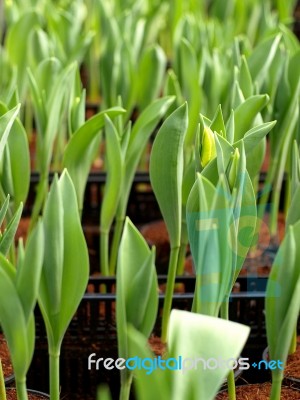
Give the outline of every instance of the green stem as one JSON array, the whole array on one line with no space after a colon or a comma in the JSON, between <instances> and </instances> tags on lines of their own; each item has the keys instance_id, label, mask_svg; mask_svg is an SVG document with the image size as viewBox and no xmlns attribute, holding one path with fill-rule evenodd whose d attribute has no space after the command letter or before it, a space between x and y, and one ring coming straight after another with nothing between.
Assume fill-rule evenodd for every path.
<instances>
[{"instance_id":1,"label":"green stem","mask_svg":"<svg viewBox=\"0 0 300 400\"><path fill-rule=\"evenodd\" d=\"M38 182L37 188L37 192L32 212L31 217L29 229L29 233L32 230L36 223L43 206L47 194L48 188L48 175L46 174L41 174L39 184Z\"/></svg>"},{"instance_id":2,"label":"green stem","mask_svg":"<svg viewBox=\"0 0 300 400\"><path fill-rule=\"evenodd\" d=\"M130 391L132 382L132 375L130 372L129 377L127 374L127 378L124 380L121 379L121 384L119 400L128 400L130 395Z\"/></svg>"},{"instance_id":3,"label":"green stem","mask_svg":"<svg viewBox=\"0 0 300 400\"><path fill-rule=\"evenodd\" d=\"M188 241L187 223L186 222L185 220L182 220L181 227L181 242L179 252L177 267L177 275L182 275L184 272L184 267L186 256L186 252Z\"/></svg>"},{"instance_id":4,"label":"green stem","mask_svg":"<svg viewBox=\"0 0 300 400\"><path fill-rule=\"evenodd\" d=\"M108 258L109 250L109 233L108 231L104 231L100 229L100 265L101 273L105 276L109 276L109 262Z\"/></svg>"},{"instance_id":5,"label":"green stem","mask_svg":"<svg viewBox=\"0 0 300 400\"><path fill-rule=\"evenodd\" d=\"M235 383L234 370L230 370L230 371L227 377L228 393L228 399L231 400L236 400L236 390Z\"/></svg>"},{"instance_id":6,"label":"green stem","mask_svg":"<svg viewBox=\"0 0 300 400\"><path fill-rule=\"evenodd\" d=\"M270 231L272 237L277 233L277 223L279 206L282 184L287 157L289 149L290 143L289 141L285 141L282 149L281 154L278 171L273 189L272 196L271 208L270 225Z\"/></svg>"},{"instance_id":7,"label":"green stem","mask_svg":"<svg viewBox=\"0 0 300 400\"><path fill-rule=\"evenodd\" d=\"M49 370L50 376L50 400L59 400L60 396L60 390L59 369L59 352L53 352L55 353L50 353L49 357L50 363L50 372Z\"/></svg>"},{"instance_id":8,"label":"green stem","mask_svg":"<svg viewBox=\"0 0 300 400\"><path fill-rule=\"evenodd\" d=\"M274 179L278 162L278 160L275 156L274 158L270 164L270 167L267 173L262 192L258 200L258 217L257 221L258 227L258 232L260 231L260 227L264 216L267 204L270 194L272 187L272 183Z\"/></svg>"},{"instance_id":9,"label":"green stem","mask_svg":"<svg viewBox=\"0 0 300 400\"><path fill-rule=\"evenodd\" d=\"M22 379L24 380L16 380L16 384L17 398L19 400L28 400L28 397L26 383L26 379Z\"/></svg>"},{"instance_id":10,"label":"green stem","mask_svg":"<svg viewBox=\"0 0 300 400\"><path fill-rule=\"evenodd\" d=\"M225 299L221 305L220 314L221 314L221 318L227 320L229 320L229 303L228 299L229 298Z\"/></svg>"},{"instance_id":11,"label":"green stem","mask_svg":"<svg viewBox=\"0 0 300 400\"><path fill-rule=\"evenodd\" d=\"M164 344L167 338L169 320L172 304L172 298L174 290L175 281L177 265L180 246L176 246L171 248L170 258L169 262L168 271L166 290L163 308L162 325L162 332L161 339Z\"/></svg>"},{"instance_id":12,"label":"green stem","mask_svg":"<svg viewBox=\"0 0 300 400\"><path fill-rule=\"evenodd\" d=\"M1 358L0 359L0 399L5 400L6 400L6 397L5 384L3 372Z\"/></svg>"},{"instance_id":13,"label":"green stem","mask_svg":"<svg viewBox=\"0 0 300 400\"><path fill-rule=\"evenodd\" d=\"M179 249L178 263L177 268L177 275L183 275L184 271L185 261L186 257L186 253L187 243L184 243L182 242Z\"/></svg>"},{"instance_id":14,"label":"green stem","mask_svg":"<svg viewBox=\"0 0 300 400\"><path fill-rule=\"evenodd\" d=\"M291 343L289 350L289 353L288 354L290 355L296 352L297 346L297 329L294 329L294 331Z\"/></svg>"},{"instance_id":15,"label":"green stem","mask_svg":"<svg viewBox=\"0 0 300 400\"><path fill-rule=\"evenodd\" d=\"M291 144L293 141L294 132L297 125L299 114L298 106L299 107L298 100L300 84L300 80L295 88L293 89L294 91L287 110L284 116L283 121L280 127L283 133L280 137L279 142L276 148L276 152L275 156L276 160L279 160L279 166L277 170L277 173L275 185L273 189L273 197L271 218L270 229L272 234L276 233L277 229L277 218L281 187L285 168Z\"/></svg>"},{"instance_id":16,"label":"green stem","mask_svg":"<svg viewBox=\"0 0 300 400\"><path fill-rule=\"evenodd\" d=\"M113 237L110 256L109 271L111 275L114 275L116 270L117 257L119 246L120 241L123 229L124 222L125 218L123 217L117 217L116 220Z\"/></svg>"},{"instance_id":17,"label":"green stem","mask_svg":"<svg viewBox=\"0 0 300 400\"><path fill-rule=\"evenodd\" d=\"M286 187L285 185L284 202L284 216L286 217L290 206L291 200L291 180L289 179L287 179L285 183Z\"/></svg>"},{"instance_id":18,"label":"green stem","mask_svg":"<svg viewBox=\"0 0 300 400\"><path fill-rule=\"evenodd\" d=\"M281 396L282 376L281 378L273 379L272 380L272 384L271 391L270 400L280 400Z\"/></svg>"},{"instance_id":19,"label":"green stem","mask_svg":"<svg viewBox=\"0 0 300 400\"><path fill-rule=\"evenodd\" d=\"M234 370L230 370L230 371L227 377L228 393L228 399L231 400L236 400L236 390L235 383ZM228 296L223 302L221 306L220 313L222 318L226 320L229 320L229 301Z\"/></svg>"}]
</instances>

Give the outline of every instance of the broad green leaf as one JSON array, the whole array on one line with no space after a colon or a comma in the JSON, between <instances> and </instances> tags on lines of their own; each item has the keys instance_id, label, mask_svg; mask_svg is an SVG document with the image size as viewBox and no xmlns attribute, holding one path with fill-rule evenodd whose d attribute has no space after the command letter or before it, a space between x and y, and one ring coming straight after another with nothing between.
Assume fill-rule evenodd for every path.
<instances>
[{"instance_id":1,"label":"broad green leaf","mask_svg":"<svg viewBox=\"0 0 300 400\"><path fill-rule=\"evenodd\" d=\"M292 26L285 26L287 25L281 23L279 26L280 31L282 34L283 41L287 50L292 56L297 52L299 51L299 41L295 31L294 32ZM295 7L295 4L294 0L290 1L293 2L293 7ZM291 12L290 15L292 15ZM283 2L278 2L281 3Z\"/></svg>"},{"instance_id":2,"label":"broad green leaf","mask_svg":"<svg viewBox=\"0 0 300 400\"><path fill-rule=\"evenodd\" d=\"M269 350L271 359L279 359L285 364L287 357L293 333L298 319L300 307L300 276L298 267L300 259L299 245L300 229L300 221L289 227L286 235L281 245L274 261L268 282L267 287L265 304L266 308L266 325ZM274 377L283 373L279 370L273 370Z\"/></svg>"},{"instance_id":3,"label":"broad green leaf","mask_svg":"<svg viewBox=\"0 0 300 400\"><path fill-rule=\"evenodd\" d=\"M119 107L115 107L101 112L85 122L73 135L67 145L64 154L63 165L68 171L75 187L79 208L81 211L83 206L83 199L84 191L90 168L94 159L95 150L94 149L95 143L98 143L97 137L106 122L104 116L106 115L112 118L126 111Z\"/></svg>"},{"instance_id":4,"label":"broad green leaf","mask_svg":"<svg viewBox=\"0 0 300 400\"><path fill-rule=\"evenodd\" d=\"M46 130L44 138L40 144L41 146L41 156L40 163L41 171L48 171L51 161L53 151L53 147L55 139L59 133L58 130L59 128L60 118L57 117L62 115L61 111L63 104L64 98L68 93L70 85L70 81L73 77L75 72L76 64L69 64L66 68L62 70L55 82L53 89L51 93L48 105L49 109ZM41 139L41 136L38 137Z\"/></svg>"},{"instance_id":5,"label":"broad green leaf","mask_svg":"<svg viewBox=\"0 0 300 400\"><path fill-rule=\"evenodd\" d=\"M20 108L20 103L19 105L15 107L11 110L7 112L3 115L0 118L0 161L1 161L3 154L5 145L6 145L10 131L17 116L19 112Z\"/></svg>"},{"instance_id":6,"label":"broad green leaf","mask_svg":"<svg viewBox=\"0 0 300 400\"><path fill-rule=\"evenodd\" d=\"M191 191L187 204L187 215L186 215L189 239L191 249L196 271L196 286L193 307L193 311L207 315L218 316L221 304L224 300L225 296L231 289L235 266L233 255L235 243L235 233L233 217L233 211L230 207L230 194L226 186L224 177L220 179L216 188L205 178L199 173L197 179Z\"/></svg>"},{"instance_id":7,"label":"broad green leaf","mask_svg":"<svg viewBox=\"0 0 300 400\"><path fill-rule=\"evenodd\" d=\"M35 67L43 60L48 59L51 55L52 51L50 39L46 32L37 26L30 32L29 36L30 46L28 50L28 55L29 63L26 63Z\"/></svg>"},{"instance_id":8,"label":"broad green leaf","mask_svg":"<svg viewBox=\"0 0 300 400\"><path fill-rule=\"evenodd\" d=\"M169 356L177 359L180 355L183 360L188 358L189 361L201 358L205 360L212 358L225 360L238 358L247 340L250 330L247 326L213 317L196 314L185 311L173 310L171 314L168 343L169 352ZM198 399L213 400L219 389L229 372L229 367L211 369L205 368L202 363L198 363L196 368L191 368L191 364L186 367L186 371L172 371L172 396L168 397L174 400L189 399Z\"/></svg>"},{"instance_id":9,"label":"broad green leaf","mask_svg":"<svg viewBox=\"0 0 300 400\"><path fill-rule=\"evenodd\" d=\"M6 214L9 206L9 196L8 194L4 202L1 207L0 212L0 225L1 227L4 220Z\"/></svg>"},{"instance_id":10,"label":"broad green leaf","mask_svg":"<svg viewBox=\"0 0 300 400\"><path fill-rule=\"evenodd\" d=\"M300 61L300 49L298 49L298 51L289 59L288 68L288 78L290 86L292 92L297 89L299 82L300 76L299 78L298 68Z\"/></svg>"},{"instance_id":11,"label":"broad green leaf","mask_svg":"<svg viewBox=\"0 0 300 400\"><path fill-rule=\"evenodd\" d=\"M158 302L157 289L157 282L154 261L154 252L150 250L144 239L127 217L125 224L119 250L117 273L117 280L118 284L117 289L119 304L117 308L118 312L118 318L123 319L121 308L125 313L126 324L130 323L134 326L146 336L150 335L156 318Z\"/></svg>"},{"instance_id":12,"label":"broad green leaf","mask_svg":"<svg viewBox=\"0 0 300 400\"><path fill-rule=\"evenodd\" d=\"M41 26L42 21L42 17L34 10L28 10L23 13L18 20L11 27L8 31L6 39L6 46L10 60L11 60L12 64L16 65L18 69L18 85L20 93L21 98L23 98L26 85L26 68L28 65L28 49L30 34L37 26Z\"/></svg>"},{"instance_id":13,"label":"broad green leaf","mask_svg":"<svg viewBox=\"0 0 300 400\"><path fill-rule=\"evenodd\" d=\"M126 210L129 196L132 184L137 167L149 138L154 131L159 122L163 117L175 99L173 96L168 96L154 101L143 111L134 124L130 135L128 145L125 154L125 170L122 191L122 195L120 199L120 203L118 209L118 215L124 217L125 217Z\"/></svg>"},{"instance_id":14,"label":"broad green leaf","mask_svg":"<svg viewBox=\"0 0 300 400\"><path fill-rule=\"evenodd\" d=\"M174 371L156 369L148 375L146 370L140 369L136 369L134 372L136 378L134 382L135 389L139 400L153 400L153 398L160 400L164 400L171 397L172 388L171 387L171 375ZM139 332L132 326L128 324L127 330L129 345L129 357L139 357L142 359L148 359L152 360L154 358L154 354L150 351L146 337Z\"/></svg>"},{"instance_id":15,"label":"broad green leaf","mask_svg":"<svg viewBox=\"0 0 300 400\"><path fill-rule=\"evenodd\" d=\"M234 118L234 112L232 109L231 112L226 124L226 138L231 145L233 144L234 140L235 123Z\"/></svg>"},{"instance_id":16,"label":"broad green leaf","mask_svg":"<svg viewBox=\"0 0 300 400\"><path fill-rule=\"evenodd\" d=\"M45 242L45 248L43 266L41 277L40 297L40 301L47 312L53 317L59 314L61 303L62 271L64 252L63 217L64 211L61 194L59 190L57 176L55 176L50 189L43 214L43 219Z\"/></svg>"},{"instance_id":17,"label":"broad green leaf","mask_svg":"<svg viewBox=\"0 0 300 400\"><path fill-rule=\"evenodd\" d=\"M9 347L15 375L17 380L24 379L27 371L32 354L29 354L27 333L27 328L22 306L21 302L18 296L17 290L11 278L7 274L3 265L8 262L1 253L0 256L0 291L1 295L0 308L0 323Z\"/></svg>"},{"instance_id":18,"label":"broad green leaf","mask_svg":"<svg viewBox=\"0 0 300 400\"><path fill-rule=\"evenodd\" d=\"M221 105L220 104L215 114L211 123L210 128L212 131L216 131L219 135L225 137L226 139L226 129L224 123Z\"/></svg>"},{"instance_id":19,"label":"broad green leaf","mask_svg":"<svg viewBox=\"0 0 300 400\"><path fill-rule=\"evenodd\" d=\"M34 308L38 294L39 286L44 254L44 235L42 223L40 220L27 240L24 258L18 267L16 277L16 285L18 294L23 306L23 310L26 321L28 319Z\"/></svg>"},{"instance_id":20,"label":"broad green leaf","mask_svg":"<svg viewBox=\"0 0 300 400\"><path fill-rule=\"evenodd\" d=\"M179 60L180 70L176 72L179 78L180 84L182 89L182 93L188 104L188 126L185 140L188 146L193 144L197 127L199 122L199 116L202 99L202 92L199 84L198 67L195 51L187 40L183 38L180 42L179 49Z\"/></svg>"},{"instance_id":21,"label":"broad green leaf","mask_svg":"<svg viewBox=\"0 0 300 400\"><path fill-rule=\"evenodd\" d=\"M187 109L187 105L183 104L168 117L160 129L154 141L150 158L150 178L152 186L169 233L171 247L176 247L180 245L181 215L182 190L183 168L183 143L188 124Z\"/></svg>"},{"instance_id":22,"label":"broad green leaf","mask_svg":"<svg viewBox=\"0 0 300 400\"><path fill-rule=\"evenodd\" d=\"M260 42L251 53L248 59L248 64L249 68L252 78L252 80L258 82L260 88L267 77L268 71L272 63L277 51L277 49L282 38L282 34L278 34L275 36L270 37L265 40Z\"/></svg>"},{"instance_id":23,"label":"broad green leaf","mask_svg":"<svg viewBox=\"0 0 300 400\"><path fill-rule=\"evenodd\" d=\"M119 250L117 270L117 299L116 312L118 339L118 347L119 357L128 358L128 344L127 329L128 323L132 324L144 334L148 337L152 330L157 316L158 298L157 292L158 287L154 262L154 252L150 250L145 240L127 217L125 224ZM131 371L126 369L121 372L121 384L124 385L131 375Z\"/></svg>"},{"instance_id":24,"label":"broad green leaf","mask_svg":"<svg viewBox=\"0 0 300 400\"><path fill-rule=\"evenodd\" d=\"M68 120L69 128L69 135L72 136L74 132L78 130L80 126L84 124L85 120L86 106L86 90L82 88L82 84L79 70L77 69L76 74L75 72L75 77L72 88L72 92L70 96L70 100Z\"/></svg>"},{"instance_id":25,"label":"broad green leaf","mask_svg":"<svg viewBox=\"0 0 300 400\"><path fill-rule=\"evenodd\" d=\"M247 62L246 57L242 55L241 60L241 65L239 73L239 84L245 98L247 98L253 95L253 84L252 79Z\"/></svg>"},{"instance_id":26,"label":"broad green leaf","mask_svg":"<svg viewBox=\"0 0 300 400\"><path fill-rule=\"evenodd\" d=\"M136 79L137 79L137 103L140 111L144 110L152 101L159 97L161 90L167 62L165 53L161 47L157 45L154 45L146 49L141 59Z\"/></svg>"},{"instance_id":27,"label":"broad green leaf","mask_svg":"<svg viewBox=\"0 0 300 400\"><path fill-rule=\"evenodd\" d=\"M182 95L180 85L177 77L175 73L172 69L168 69L167 74L167 76L163 92L165 96L175 96L177 101L173 103L170 107L168 111L167 116L169 116L178 106L184 102L184 99Z\"/></svg>"},{"instance_id":28,"label":"broad green leaf","mask_svg":"<svg viewBox=\"0 0 300 400\"><path fill-rule=\"evenodd\" d=\"M117 131L109 117L105 116L105 134L106 152L105 157L107 175L101 208L101 212L100 227L102 231L106 232L110 229L117 207L119 198L122 194L119 187L122 186L123 174L123 163L121 149Z\"/></svg>"},{"instance_id":29,"label":"broad green leaf","mask_svg":"<svg viewBox=\"0 0 300 400\"><path fill-rule=\"evenodd\" d=\"M146 336L150 336L156 319L158 302L157 291L157 281L154 273L153 273L155 258L155 254L153 250L151 253L141 266L139 271L133 277L131 284L128 287L128 291L126 300L127 306L127 322L133 324L139 332L143 333ZM144 285L146 281L148 285Z\"/></svg>"},{"instance_id":30,"label":"broad green leaf","mask_svg":"<svg viewBox=\"0 0 300 400\"><path fill-rule=\"evenodd\" d=\"M300 220L300 214L298 205L300 200L300 186L299 186L294 193L291 202L290 207L289 207L287 216L286 225L287 227L294 224L298 221Z\"/></svg>"},{"instance_id":31,"label":"broad green leaf","mask_svg":"<svg viewBox=\"0 0 300 400\"><path fill-rule=\"evenodd\" d=\"M104 386L100 385L97 392L97 400L112 400L112 399L109 388L108 386Z\"/></svg>"},{"instance_id":32,"label":"broad green leaf","mask_svg":"<svg viewBox=\"0 0 300 400\"><path fill-rule=\"evenodd\" d=\"M12 125L9 136L8 135L6 150L4 156L4 165L1 179L4 192L9 193L14 204L15 209L19 206L20 202L25 202L29 190L30 178L30 159L27 135L25 129L17 117ZM8 110L4 104L0 103L0 115L5 114Z\"/></svg>"},{"instance_id":33,"label":"broad green leaf","mask_svg":"<svg viewBox=\"0 0 300 400\"><path fill-rule=\"evenodd\" d=\"M89 265L87 248L82 229L79 216L75 190L70 177L65 170L59 180L55 179L53 183L46 203L44 217L43 216L45 237L45 254L40 287L39 304L46 324L49 347L53 352L58 352L65 332L74 314L85 291L88 279L89 269Z\"/></svg>"},{"instance_id":34,"label":"broad green leaf","mask_svg":"<svg viewBox=\"0 0 300 400\"><path fill-rule=\"evenodd\" d=\"M60 335L64 334L79 304L86 289L89 273L89 260L87 247L81 224L74 186L69 175L65 169L58 183L62 198L63 208L64 212L63 217L63 234L64 252L62 281L61 292L60 321L59 325Z\"/></svg>"},{"instance_id":35,"label":"broad green leaf","mask_svg":"<svg viewBox=\"0 0 300 400\"><path fill-rule=\"evenodd\" d=\"M14 241L15 234L17 230L21 217L21 216L23 209L23 204L21 203L12 218L9 222L0 239L0 252L4 254L6 256L8 252L10 247Z\"/></svg>"},{"instance_id":36,"label":"broad green leaf","mask_svg":"<svg viewBox=\"0 0 300 400\"><path fill-rule=\"evenodd\" d=\"M255 150L255 149L258 144L273 128L276 125L277 121L272 121L270 122L264 123L256 126L247 131L244 136L240 141L242 140L244 144L246 154L248 154L251 150ZM238 141L233 144L234 147L238 146Z\"/></svg>"},{"instance_id":37,"label":"broad green leaf","mask_svg":"<svg viewBox=\"0 0 300 400\"><path fill-rule=\"evenodd\" d=\"M267 104L269 100L268 95L255 95L248 98L241 104L236 108L234 112L235 122L235 135L234 140L235 142L241 139L247 131L251 128L256 116Z\"/></svg>"}]
</instances>

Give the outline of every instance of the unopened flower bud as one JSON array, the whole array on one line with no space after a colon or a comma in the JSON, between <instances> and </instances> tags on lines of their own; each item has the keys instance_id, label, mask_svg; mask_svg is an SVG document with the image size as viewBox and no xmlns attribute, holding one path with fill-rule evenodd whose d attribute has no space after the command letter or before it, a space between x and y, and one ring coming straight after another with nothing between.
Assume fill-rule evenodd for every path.
<instances>
[{"instance_id":1,"label":"unopened flower bud","mask_svg":"<svg viewBox=\"0 0 300 400\"><path fill-rule=\"evenodd\" d=\"M238 148L236 148L233 154L232 154L230 163L227 171L229 172L227 174L229 186L232 191L234 188L238 173L238 167L240 158L240 154Z\"/></svg>"},{"instance_id":2,"label":"unopened flower bud","mask_svg":"<svg viewBox=\"0 0 300 400\"><path fill-rule=\"evenodd\" d=\"M203 133L201 147L201 153L200 155L201 165L203 169L212 159L216 157L216 149L214 135L211 129L207 127L205 127Z\"/></svg>"}]
</instances>

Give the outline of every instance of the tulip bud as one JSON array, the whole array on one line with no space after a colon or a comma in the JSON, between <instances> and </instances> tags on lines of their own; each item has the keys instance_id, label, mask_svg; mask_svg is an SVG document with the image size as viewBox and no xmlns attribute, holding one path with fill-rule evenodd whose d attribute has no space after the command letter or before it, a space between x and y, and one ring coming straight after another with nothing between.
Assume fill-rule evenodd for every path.
<instances>
[{"instance_id":1,"label":"tulip bud","mask_svg":"<svg viewBox=\"0 0 300 400\"><path fill-rule=\"evenodd\" d=\"M200 155L201 165L203 169L212 159L216 157L216 149L214 135L211 129L207 127L205 127L203 132L201 148L201 153Z\"/></svg>"},{"instance_id":2,"label":"tulip bud","mask_svg":"<svg viewBox=\"0 0 300 400\"><path fill-rule=\"evenodd\" d=\"M238 168L240 157L240 153L238 149L237 147L231 157L231 160L229 166L227 170L228 171L227 176L230 189L233 190L236 180L238 172Z\"/></svg>"}]
</instances>

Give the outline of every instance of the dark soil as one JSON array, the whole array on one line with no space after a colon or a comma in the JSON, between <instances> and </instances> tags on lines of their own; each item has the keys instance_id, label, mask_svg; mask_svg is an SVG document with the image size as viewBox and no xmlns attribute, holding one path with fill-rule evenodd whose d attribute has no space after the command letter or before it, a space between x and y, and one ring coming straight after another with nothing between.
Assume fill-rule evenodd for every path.
<instances>
[{"instance_id":1,"label":"dark soil","mask_svg":"<svg viewBox=\"0 0 300 400\"><path fill-rule=\"evenodd\" d=\"M287 378L291 378L298 379L300 385L300 336L298 336L297 341L297 347L296 352L291 355L288 356L287 364L285 368L285 377Z\"/></svg>"},{"instance_id":2,"label":"dark soil","mask_svg":"<svg viewBox=\"0 0 300 400\"><path fill-rule=\"evenodd\" d=\"M166 353L166 344L161 341L160 337L153 335L149 338L148 342L150 347L152 351L156 356L160 356L163 357Z\"/></svg>"},{"instance_id":3,"label":"dark soil","mask_svg":"<svg viewBox=\"0 0 300 400\"><path fill-rule=\"evenodd\" d=\"M271 383L265 383L263 384L245 385L237 387L236 390L237 395L236 400L270 400ZM300 392L291 388L287 387L282 387L281 396L281 400L300 400ZM226 391L218 394L215 399L218 400L224 400L228 399L228 395Z\"/></svg>"},{"instance_id":4,"label":"dark soil","mask_svg":"<svg viewBox=\"0 0 300 400\"><path fill-rule=\"evenodd\" d=\"M41 400L50 399L48 398L50 397L41 395L30 393L28 393L28 400ZM7 392L7 400L17 400L17 394L15 389L8 389Z\"/></svg>"},{"instance_id":5,"label":"dark soil","mask_svg":"<svg viewBox=\"0 0 300 400\"><path fill-rule=\"evenodd\" d=\"M165 224L163 220L158 220L160 221L155 221L150 223L143 226L140 230L145 239L150 246L155 246L156 250L156 262L157 272L160 274L166 274L168 269L169 256L170 252L170 246L168 234Z\"/></svg>"},{"instance_id":6,"label":"dark soil","mask_svg":"<svg viewBox=\"0 0 300 400\"><path fill-rule=\"evenodd\" d=\"M5 339L3 335L3 334L0 333L0 357L2 364L4 378L7 378L13 374L13 370L10 357L9 351L6 340Z\"/></svg>"}]
</instances>

